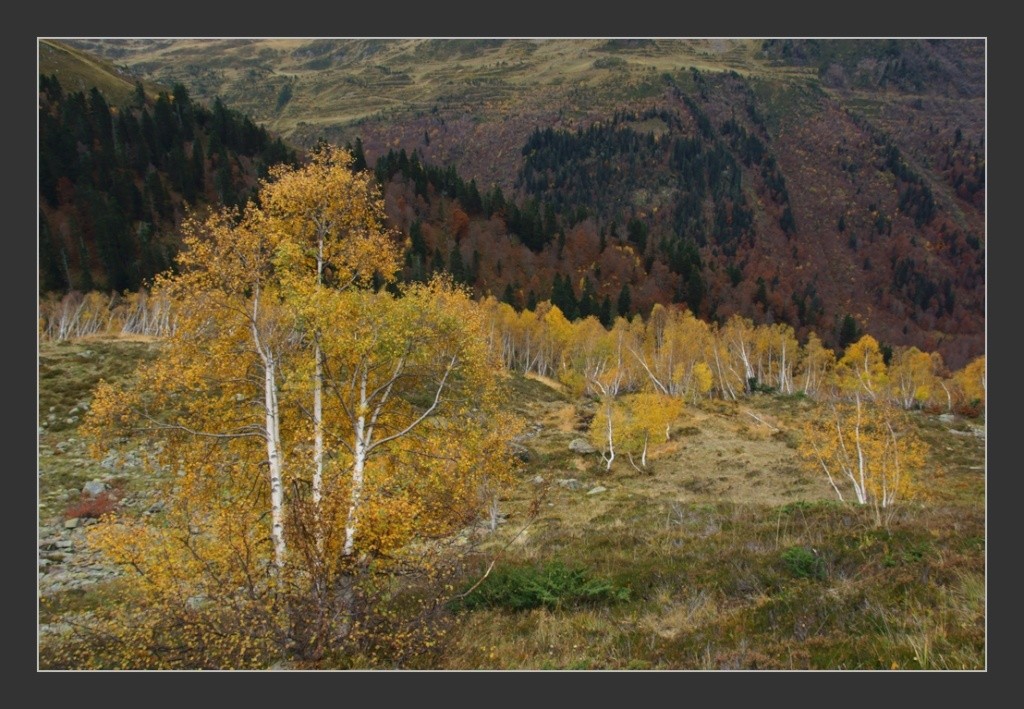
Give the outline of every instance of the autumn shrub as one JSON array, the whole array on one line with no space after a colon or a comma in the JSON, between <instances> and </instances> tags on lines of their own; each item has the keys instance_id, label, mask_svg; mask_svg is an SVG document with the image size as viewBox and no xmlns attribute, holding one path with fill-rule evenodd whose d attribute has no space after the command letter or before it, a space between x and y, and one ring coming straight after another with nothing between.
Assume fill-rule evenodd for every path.
<instances>
[{"instance_id":1,"label":"autumn shrub","mask_svg":"<svg viewBox=\"0 0 1024 709\"><path fill-rule=\"evenodd\" d=\"M540 566L508 567L498 570L464 596L452 604L454 610L472 610L480 608L497 608L515 611L544 607L551 609L612 603L628 600L629 590L615 585L607 580L591 577L588 571L579 567L569 566L561 562L553 562Z\"/></svg>"},{"instance_id":2,"label":"autumn shrub","mask_svg":"<svg viewBox=\"0 0 1024 709\"><path fill-rule=\"evenodd\" d=\"M121 493L117 490L106 490L94 496L82 493L78 501L68 506L64 512L64 519L81 518L87 518L98 519L104 515L111 513L116 509L121 499Z\"/></svg>"},{"instance_id":3,"label":"autumn shrub","mask_svg":"<svg viewBox=\"0 0 1024 709\"><path fill-rule=\"evenodd\" d=\"M984 411L984 403L979 399L975 399L970 401L959 403L954 409L955 413L968 418L977 418L981 416Z\"/></svg>"}]
</instances>

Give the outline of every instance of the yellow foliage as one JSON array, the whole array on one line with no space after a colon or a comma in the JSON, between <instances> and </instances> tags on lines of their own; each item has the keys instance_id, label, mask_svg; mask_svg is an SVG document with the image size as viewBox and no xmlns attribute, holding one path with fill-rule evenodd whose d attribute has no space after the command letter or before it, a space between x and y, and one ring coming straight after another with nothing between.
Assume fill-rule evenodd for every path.
<instances>
[{"instance_id":1,"label":"yellow foliage","mask_svg":"<svg viewBox=\"0 0 1024 709\"><path fill-rule=\"evenodd\" d=\"M825 474L840 500L845 500L844 489L856 502L873 506L879 523L896 503L915 497L914 475L925 465L926 448L910 427L905 415L887 404L864 402L857 396L852 404L841 403L831 406L828 412L811 418L805 426L799 452L809 470Z\"/></svg>"},{"instance_id":2,"label":"yellow foliage","mask_svg":"<svg viewBox=\"0 0 1024 709\"><path fill-rule=\"evenodd\" d=\"M977 401L984 406L986 399L986 357L982 355L973 360L961 370L956 373L954 379L963 393L964 399L967 403Z\"/></svg>"},{"instance_id":3,"label":"yellow foliage","mask_svg":"<svg viewBox=\"0 0 1024 709\"><path fill-rule=\"evenodd\" d=\"M498 356L487 344L482 308L444 278L406 288L401 296L361 288L375 271L389 278L398 263L389 236L377 225L383 213L363 177L350 174L345 154L325 148L305 169L275 168L261 188L260 206L187 219L178 273L162 276L159 284L178 312L178 323L158 359L141 369L135 387L99 386L84 428L98 457L114 445L152 444L164 511L156 516L105 520L90 531L91 544L132 572L131 607L109 612L101 624L103 632L132 642L99 663L135 667L259 667L286 653L315 660L328 650L363 641L366 627L394 627L397 617L365 623L401 586L379 582L400 569L404 578L435 579L443 558L423 551L423 541L452 534L484 514L482 499L500 495L512 483L515 464L510 444L523 423L497 411L502 398ZM312 451L317 431L322 432L322 495L309 494L318 462ZM311 393L317 380L323 384L322 422L311 417ZM411 642L416 633L394 630L388 643Z\"/></svg>"},{"instance_id":4,"label":"yellow foliage","mask_svg":"<svg viewBox=\"0 0 1024 709\"><path fill-rule=\"evenodd\" d=\"M877 340L870 335L864 335L857 342L850 345L835 367L835 375L841 391L851 394L859 392L866 394L872 399L876 398L888 379L887 370Z\"/></svg>"}]
</instances>

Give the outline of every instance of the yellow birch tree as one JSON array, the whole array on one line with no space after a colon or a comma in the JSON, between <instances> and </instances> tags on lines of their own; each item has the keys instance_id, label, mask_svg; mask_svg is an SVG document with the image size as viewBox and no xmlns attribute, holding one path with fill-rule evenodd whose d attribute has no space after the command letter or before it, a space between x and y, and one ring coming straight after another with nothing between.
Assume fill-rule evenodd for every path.
<instances>
[{"instance_id":1,"label":"yellow birch tree","mask_svg":"<svg viewBox=\"0 0 1024 709\"><path fill-rule=\"evenodd\" d=\"M858 393L852 403L838 403L831 406L827 413L812 418L805 426L799 452L809 470L823 472L840 500L845 501L844 489L857 503L872 506L878 525L888 520L896 504L913 497L915 492L914 476L925 464L925 446L910 429L908 419L888 404L864 402Z\"/></svg>"},{"instance_id":2,"label":"yellow birch tree","mask_svg":"<svg viewBox=\"0 0 1024 709\"><path fill-rule=\"evenodd\" d=\"M414 651L381 604L402 588L393 579L429 578L438 571L444 546L430 543L481 517L481 492L497 495L512 478L511 442L520 423L497 410L500 360L488 346L481 309L447 280L411 287L397 295L364 287L375 274L389 276L394 264L383 229L371 225L380 215L362 187L347 193L326 177L281 170L261 189L261 208L251 207L242 214L225 211L187 221L178 273L161 278L161 290L174 301L178 322L160 357L140 372L136 387L99 386L87 424L99 456L112 445L151 445L156 452L154 474L163 477L162 513L145 518L109 519L94 528L95 545L130 570L142 604L111 620L122 643L121 667L262 667L277 656L313 659L360 645L373 628L389 627L387 642ZM348 167L344 157L328 151L314 157L311 172ZM350 202L352 214L310 195L318 183L335 199ZM344 225L341 232L325 229L326 215ZM317 204L306 212L294 207L308 197Z\"/></svg>"}]
</instances>

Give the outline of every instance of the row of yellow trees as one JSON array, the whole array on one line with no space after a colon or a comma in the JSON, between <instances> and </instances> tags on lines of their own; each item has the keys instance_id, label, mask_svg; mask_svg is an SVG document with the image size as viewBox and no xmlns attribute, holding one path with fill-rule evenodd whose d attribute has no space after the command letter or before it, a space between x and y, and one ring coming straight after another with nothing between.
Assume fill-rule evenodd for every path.
<instances>
[{"instance_id":1,"label":"row of yellow trees","mask_svg":"<svg viewBox=\"0 0 1024 709\"><path fill-rule=\"evenodd\" d=\"M349 154L324 146L303 169L275 168L261 185L258 203L241 213L222 211L187 221L177 274L160 279L156 290L173 304L176 322L158 359L141 370L134 386L100 384L86 425L100 455L112 445L154 443L165 511L142 519L109 519L93 528L91 542L132 571L131 607L111 614L103 631L120 649L118 663L133 667L260 666L285 655L316 659L334 651L370 652L368 643L386 638L391 653L414 652L410 607L394 617L383 612L397 584L406 590L438 573L439 547L430 543L475 520L513 474L511 443L519 425L498 410L501 363L486 349L486 320L467 294L444 280L402 288L400 295L370 287L373 279L393 280L401 257L394 238L383 229L383 207L368 173L353 173Z\"/></svg>"},{"instance_id":2,"label":"row of yellow trees","mask_svg":"<svg viewBox=\"0 0 1024 709\"><path fill-rule=\"evenodd\" d=\"M887 365L878 341L868 334L847 348L840 359L813 333L800 345L791 326L784 324L758 325L736 314L721 326L697 319L685 308L655 305L648 318L619 319L607 330L593 316L570 323L557 307L542 301L536 311L519 311L490 297L481 302L489 326L488 343L510 370L556 378L577 393L599 396L648 390L694 403L709 396L732 400L755 391L771 390L783 394L802 394L820 400L845 399L858 390L872 402L884 400L905 409L930 408L951 411L960 406L981 406L985 399L985 361L982 355L957 372L949 372L938 353L923 352L914 347L895 347Z\"/></svg>"},{"instance_id":3,"label":"row of yellow trees","mask_svg":"<svg viewBox=\"0 0 1024 709\"><path fill-rule=\"evenodd\" d=\"M804 395L818 400L822 410L805 425L798 450L809 469L825 476L839 499L872 506L879 524L889 519L897 503L915 495L914 474L925 465L925 450L904 413L917 407L948 411L961 407L979 408L985 400L985 358L979 357L957 372L948 373L939 355L908 347L895 348L888 365L877 340L867 334L838 357L813 334L800 346L790 325L757 325L737 315L720 327L696 319L688 310L655 306L648 320L619 318L608 331L594 317L571 323L551 303L541 303L536 312L517 312L507 305L488 298L482 305L489 327L489 345L510 369L556 378L577 395L593 396L600 402L589 433L609 471L617 456L624 456L639 473L648 470L648 451L651 444L667 442L685 403L716 396L729 401L761 390Z\"/></svg>"}]
</instances>

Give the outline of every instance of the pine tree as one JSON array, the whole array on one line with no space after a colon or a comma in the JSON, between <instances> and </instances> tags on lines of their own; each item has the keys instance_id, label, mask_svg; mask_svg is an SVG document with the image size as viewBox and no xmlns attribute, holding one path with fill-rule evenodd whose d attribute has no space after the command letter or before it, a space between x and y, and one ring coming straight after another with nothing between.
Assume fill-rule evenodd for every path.
<instances>
[{"instance_id":1,"label":"pine tree","mask_svg":"<svg viewBox=\"0 0 1024 709\"><path fill-rule=\"evenodd\" d=\"M502 302L506 303L514 308L518 309L518 301L513 284L508 283L505 288L502 297Z\"/></svg>"},{"instance_id":2,"label":"pine tree","mask_svg":"<svg viewBox=\"0 0 1024 709\"><path fill-rule=\"evenodd\" d=\"M609 329L613 322L612 304L609 296L606 295L601 304L599 314L599 319L602 325Z\"/></svg>"},{"instance_id":3,"label":"pine tree","mask_svg":"<svg viewBox=\"0 0 1024 709\"><path fill-rule=\"evenodd\" d=\"M145 90L142 82L137 80L135 83L135 87L133 97L135 107L140 108L145 107L146 97Z\"/></svg>"},{"instance_id":4,"label":"pine tree","mask_svg":"<svg viewBox=\"0 0 1024 709\"><path fill-rule=\"evenodd\" d=\"M563 278L561 275L556 273L552 288L551 301L552 305L557 306L568 320L574 320L580 318L580 313L578 303L574 293L571 281L567 276Z\"/></svg>"},{"instance_id":5,"label":"pine tree","mask_svg":"<svg viewBox=\"0 0 1024 709\"><path fill-rule=\"evenodd\" d=\"M465 284L468 280L466 269L463 261L459 247L456 243L452 249L449 260L449 266L448 270L453 279L456 283Z\"/></svg>"},{"instance_id":6,"label":"pine tree","mask_svg":"<svg viewBox=\"0 0 1024 709\"><path fill-rule=\"evenodd\" d=\"M352 166L352 170L358 172L367 169L367 163L365 157L363 145L360 137L356 137L355 142L351 150L354 160Z\"/></svg>"},{"instance_id":7,"label":"pine tree","mask_svg":"<svg viewBox=\"0 0 1024 709\"><path fill-rule=\"evenodd\" d=\"M853 316L847 313L843 319L839 334L839 348L845 348L850 344L857 341L860 337L861 333Z\"/></svg>"},{"instance_id":8,"label":"pine tree","mask_svg":"<svg viewBox=\"0 0 1024 709\"><path fill-rule=\"evenodd\" d=\"M631 296L628 283L623 285L618 298L617 305L618 314L628 319L631 307Z\"/></svg>"},{"instance_id":9,"label":"pine tree","mask_svg":"<svg viewBox=\"0 0 1024 709\"><path fill-rule=\"evenodd\" d=\"M597 296L589 277L585 275L579 302L579 316L582 318L597 314L598 310Z\"/></svg>"},{"instance_id":10,"label":"pine tree","mask_svg":"<svg viewBox=\"0 0 1024 709\"><path fill-rule=\"evenodd\" d=\"M193 141L191 160L191 165L195 191L200 195L204 194L205 188L205 159L201 141L198 137Z\"/></svg>"}]
</instances>

